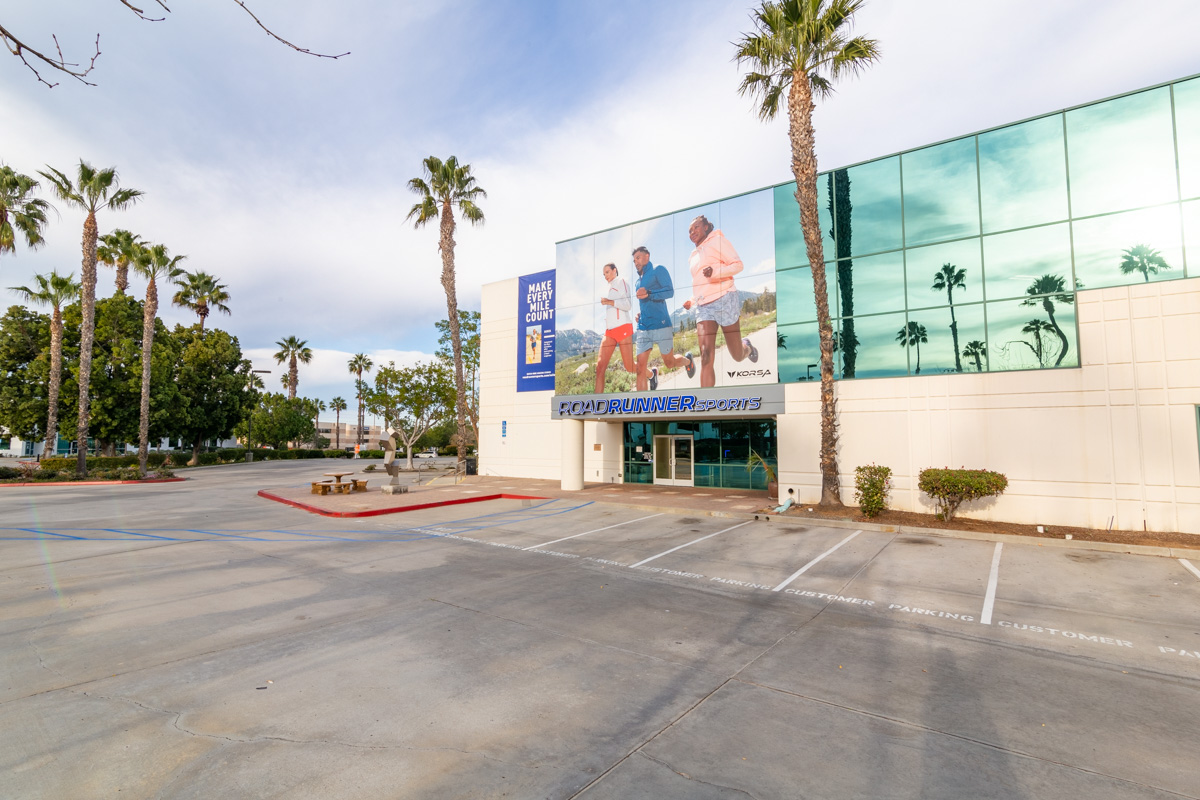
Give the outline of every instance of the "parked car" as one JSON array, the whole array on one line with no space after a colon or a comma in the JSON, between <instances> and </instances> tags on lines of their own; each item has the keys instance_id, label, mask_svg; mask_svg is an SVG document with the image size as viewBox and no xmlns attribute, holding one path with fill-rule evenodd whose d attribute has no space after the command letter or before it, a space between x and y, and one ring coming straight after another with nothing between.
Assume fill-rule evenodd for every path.
<instances>
[{"instance_id":1,"label":"parked car","mask_svg":"<svg viewBox=\"0 0 1200 800\"><path fill-rule=\"evenodd\" d=\"M415 457L420 458L432 458L438 455L436 449L431 449L419 452L415 454Z\"/></svg>"}]
</instances>

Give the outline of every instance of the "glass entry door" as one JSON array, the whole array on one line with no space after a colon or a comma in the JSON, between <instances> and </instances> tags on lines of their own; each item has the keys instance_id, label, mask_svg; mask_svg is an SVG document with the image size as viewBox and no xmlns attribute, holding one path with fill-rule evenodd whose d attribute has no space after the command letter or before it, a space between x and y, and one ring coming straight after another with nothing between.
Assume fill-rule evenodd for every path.
<instances>
[{"instance_id":1,"label":"glass entry door","mask_svg":"<svg viewBox=\"0 0 1200 800\"><path fill-rule=\"evenodd\" d=\"M694 475L693 471L694 457L693 437L689 435L655 435L654 440L654 483L659 485L694 486Z\"/></svg>"}]
</instances>

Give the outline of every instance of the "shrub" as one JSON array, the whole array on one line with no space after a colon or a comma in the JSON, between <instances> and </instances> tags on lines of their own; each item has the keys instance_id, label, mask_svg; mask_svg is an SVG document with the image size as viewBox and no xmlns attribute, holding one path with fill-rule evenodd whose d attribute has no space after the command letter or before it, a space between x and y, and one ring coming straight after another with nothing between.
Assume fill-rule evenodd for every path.
<instances>
[{"instance_id":1,"label":"shrub","mask_svg":"<svg viewBox=\"0 0 1200 800\"><path fill-rule=\"evenodd\" d=\"M0 466L0 480L10 479L14 479L21 476L21 471L12 467Z\"/></svg>"},{"instance_id":2,"label":"shrub","mask_svg":"<svg viewBox=\"0 0 1200 800\"><path fill-rule=\"evenodd\" d=\"M216 451L217 455L222 462L244 461L246 450L242 448L224 448Z\"/></svg>"},{"instance_id":3,"label":"shrub","mask_svg":"<svg viewBox=\"0 0 1200 800\"><path fill-rule=\"evenodd\" d=\"M1002 474L985 470L949 469L931 469L922 470L917 481L919 489L933 499L938 510L938 517L946 521L951 520L959 506L964 502L1002 494L1007 487L1007 478Z\"/></svg>"},{"instance_id":4,"label":"shrub","mask_svg":"<svg viewBox=\"0 0 1200 800\"><path fill-rule=\"evenodd\" d=\"M887 506L888 496L892 488L891 479L891 471L889 467L871 464L857 467L855 471L855 482L856 488L855 497L860 506L860 511L865 517L873 518L883 511Z\"/></svg>"},{"instance_id":5,"label":"shrub","mask_svg":"<svg viewBox=\"0 0 1200 800\"><path fill-rule=\"evenodd\" d=\"M330 449L326 449L324 452L326 458L347 458L349 454L346 450Z\"/></svg>"},{"instance_id":6,"label":"shrub","mask_svg":"<svg viewBox=\"0 0 1200 800\"><path fill-rule=\"evenodd\" d=\"M206 466L215 465L221 463L220 453L216 452L203 452L198 455L197 466Z\"/></svg>"},{"instance_id":7,"label":"shrub","mask_svg":"<svg viewBox=\"0 0 1200 800\"><path fill-rule=\"evenodd\" d=\"M372 472L376 471L377 465L373 464L370 464L363 468L362 472Z\"/></svg>"},{"instance_id":8,"label":"shrub","mask_svg":"<svg viewBox=\"0 0 1200 800\"><path fill-rule=\"evenodd\" d=\"M360 458L365 459L380 459L384 457L384 451L381 449L364 449L360 451Z\"/></svg>"}]
</instances>

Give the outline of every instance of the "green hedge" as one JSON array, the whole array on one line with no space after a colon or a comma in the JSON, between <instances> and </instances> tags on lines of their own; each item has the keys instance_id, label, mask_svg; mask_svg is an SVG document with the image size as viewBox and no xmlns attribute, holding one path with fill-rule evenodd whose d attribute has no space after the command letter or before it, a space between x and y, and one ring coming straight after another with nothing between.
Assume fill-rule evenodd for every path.
<instances>
[{"instance_id":1,"label":"green hedge","mask_svg":"<svg viewBox=\"0 0 1200 800\"><path fill-rule=\"evenodd\" d=\"M947 521L952 519L959 505L964 502L1002 494L1007 489L1007 478L1002 474L985 470L949 469L930 469L922 470L918 479L918 488L934 500L940 518Z\"/></svg>"},{"instance_id":2,"label":"green hedge","mask_svg":"<svg viewBox=\"0 0 1200 800\"><path fill-rule=\"evenodd\" d=\"M288 450L258 449L252 450L256 461L337 458L346 458L352 455L345 451L299 448ZM209 452L200 452L197 465L204 466L245 461L247 451L243 448L227 448ZM138 466L136 453L114 457L88 456L86 467L90 470L111 470ZM172 467L186 467L191 459L191 451L180 450L171 453L155 452L148 454L147 464L151 469L160 467L166 458L170 457ZM44 459L41 463L42 469L52 472L65 471L74 472L77 462L75 457L56 457ZM382 457L382 451L364 451L363 458Z\"/></svg>"}]
</instances>

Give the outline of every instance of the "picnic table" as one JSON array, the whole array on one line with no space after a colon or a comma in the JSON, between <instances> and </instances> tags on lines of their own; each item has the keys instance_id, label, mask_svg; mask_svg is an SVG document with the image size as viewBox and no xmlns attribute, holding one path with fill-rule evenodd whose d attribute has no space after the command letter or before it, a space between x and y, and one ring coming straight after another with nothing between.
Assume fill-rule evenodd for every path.
<instances>
[{"instance_id":1,"label":"picnic table","mask_svg":"<svg viewBox=\"0 0 1200 800\"><path fill-rule=\"evenodd\" d=\"M346 494L355 491L367 491L366 480L351 480L343 483L342 478L356 474L352 471L345 472L331 472L322 474L328 478L333 478L333 481L312 481L312 492L323 495L330 491Z\"/></svg>"}]
</instances>

